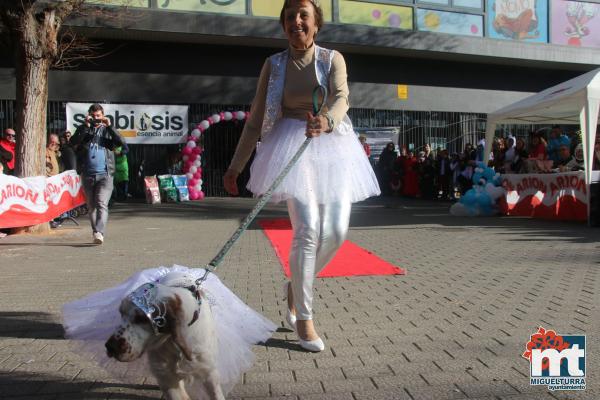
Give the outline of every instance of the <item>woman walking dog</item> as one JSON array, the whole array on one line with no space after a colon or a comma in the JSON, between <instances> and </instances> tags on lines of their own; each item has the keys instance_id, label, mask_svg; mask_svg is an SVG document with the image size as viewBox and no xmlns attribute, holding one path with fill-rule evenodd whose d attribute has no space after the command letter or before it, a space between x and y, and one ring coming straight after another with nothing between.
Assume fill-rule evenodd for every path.
<instances>
[{"instance_id":1,"label":"woman walking dog","mask_svg":"<svg viewBox=\"0 0 600 400\"><path fill-rule=\"evenodd\" d=\"M290 256L291 284L287 284L288 302L285 319L297 333L302 347L310 351L322 351L325 345L315 330L312 319L314 278L330 261L346 237L352 203L380 194L376 178L363 149L355 135L347 115L349 94L345 61L340 53L317 46L313 41L323 25L323 14L317 0L285 0L280 16L280 22L289 42L288 49L267 59L262 69L251 112L224 180L225 189L232 195L238 195L237 179L251 155L260 137L261 141L251 168L251 177L247 187L257 196L263 195L307 137L313 138L305 152L273 194L273 202L286 200L294 234ZM326 86L331 94L322 112L317 115L312 114L312 89L319 85Z\"/></svg>"}]
</instances>

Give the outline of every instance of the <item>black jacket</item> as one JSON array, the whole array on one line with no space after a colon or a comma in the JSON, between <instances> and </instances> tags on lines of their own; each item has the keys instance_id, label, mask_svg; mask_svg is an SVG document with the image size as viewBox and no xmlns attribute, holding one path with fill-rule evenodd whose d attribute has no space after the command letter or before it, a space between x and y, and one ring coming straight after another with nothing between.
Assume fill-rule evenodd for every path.
<instances>
[{"instance_id":1,"label":"black jacket","mask_svg":"<svg viewBox=\"0 0 600 400\"><path fill-rule=\"evenodd\" d=\"M115 148L124 144L124 140L112 126L104 126L99 136L94 136L94 128L82 124L77 129L70 142L76 152L77 160L77 172L81 174L87 170L88 152L91 144L97 141L99 145L105 148L108 175L112 176L115 171L115 159L113 151Z\"/></svg>"}]
</instances>

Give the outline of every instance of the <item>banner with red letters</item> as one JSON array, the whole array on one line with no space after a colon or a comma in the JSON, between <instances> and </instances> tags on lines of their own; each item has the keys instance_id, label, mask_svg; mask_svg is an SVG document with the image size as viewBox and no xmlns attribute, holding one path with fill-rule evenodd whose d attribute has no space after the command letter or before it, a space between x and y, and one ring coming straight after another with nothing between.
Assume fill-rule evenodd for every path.
<instances>
[{"instance_id":1,"label":"banner with red letters","mask_svg":"<svg viewBox=\"0 0 600 400\"><path fill-rule=\"evenodd\" d=\"M536 218L568 220L586 221L588 203L587 192L588 188L585 183L584 172L538 174L510 174L502 175L503 185L506 190L505 202L501 202L501 209L506 215L527 216Z\"/></svg>"},{"instance_id":2,"label":"banner with red letters","mask_svg":"<svg viewBox=\"0 0 600 400\"><path fill-rule=\"evenodd\" d=\"M0 174L0 228L6 228L30 226L50 221L64 213L85 203L85 197L80 177L73 169L55 176L46 178L42 176L35 177L21 178Z\"/></svg>"}]
</instances>

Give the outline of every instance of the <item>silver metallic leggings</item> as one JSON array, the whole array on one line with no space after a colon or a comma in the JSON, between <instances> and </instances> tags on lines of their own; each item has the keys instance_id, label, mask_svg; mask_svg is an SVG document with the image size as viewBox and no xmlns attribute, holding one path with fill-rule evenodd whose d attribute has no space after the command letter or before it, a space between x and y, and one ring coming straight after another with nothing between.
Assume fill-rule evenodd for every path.
<instances>
[{"instance_id":1,"label":"silver metallic leggings","mask_svg":"<svg viewBox=\"0 0 600 400\"><path fill-rule=\"evenodd\" d=\"M328 204L318 204L315 200L306 204L294 199L287 200L288 211L293 229L293 238L289 261L291 272L292 290L297 319L302 320L312 320L313 287L314 279L333 257L344 241L348 232L351 202L347 201Z\"/></svg>"}]
</instances>

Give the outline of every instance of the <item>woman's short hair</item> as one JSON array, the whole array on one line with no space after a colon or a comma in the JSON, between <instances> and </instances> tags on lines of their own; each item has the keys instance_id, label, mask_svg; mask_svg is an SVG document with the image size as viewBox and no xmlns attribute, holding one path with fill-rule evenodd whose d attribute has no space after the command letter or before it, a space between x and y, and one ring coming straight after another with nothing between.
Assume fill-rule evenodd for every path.
<instances>
[{"instance_id":1,"label":"woman's short hair","mask_svg":"<svg viewBox=\"0 0 600 400\"><path fill-rule=\"evenodd\" d=\"M315 10L315 20L317 28L320 30L324 23L323 12L317 0L285 0L282 8L280 14L280 23L282 27L284 27L285 21L285 10L291 6L294 3L301 1L306 1L312 4Z\"/></svg>"}]
</instances>

